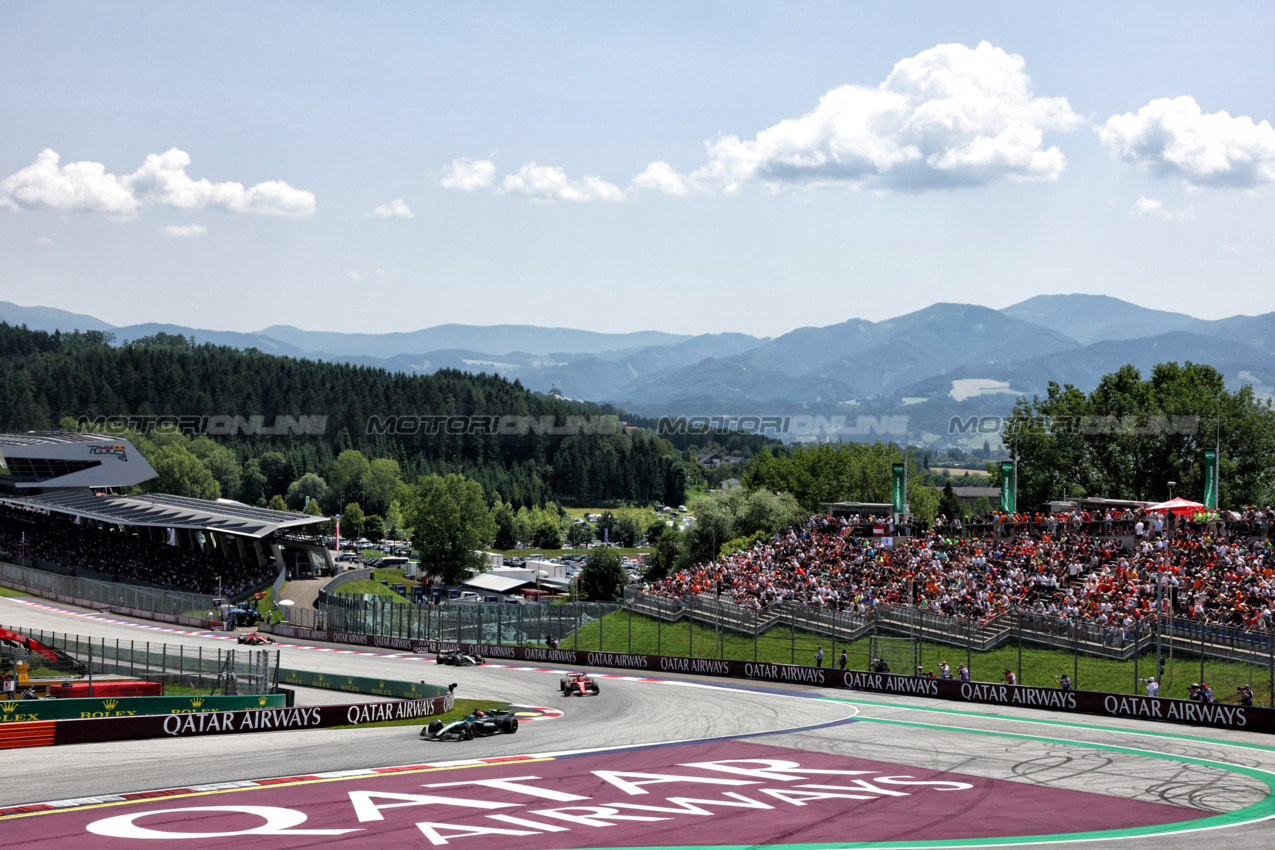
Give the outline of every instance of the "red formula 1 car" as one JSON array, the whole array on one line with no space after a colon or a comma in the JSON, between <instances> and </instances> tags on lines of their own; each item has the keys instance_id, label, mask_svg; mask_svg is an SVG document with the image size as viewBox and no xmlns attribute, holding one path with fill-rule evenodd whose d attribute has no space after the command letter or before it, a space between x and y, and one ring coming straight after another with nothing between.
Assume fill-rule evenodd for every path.
<instances>
[{"instance_id":1,"label":"red formula 1 car","mask_svg":"<svg viewBox=\"0 0 1275 850\"><path fill-rule=\"evenodd\" d=\"M592 694L599 695L599 685L588 674L581 672L573 672L560 680L560 687L563 696Z\"/></svg>"},{"instance_id":2,"label":"red formula 1 car","mask_svg":"<svg viewBox=\"0 0 1275 850\"><path fill-rule=\"evenodd\" d=\"M271 637L261 633L251 633L244 635L240 635L237 640L238 644L253 646L261 646L276 643Z\"/></svg>"}]
</instances>

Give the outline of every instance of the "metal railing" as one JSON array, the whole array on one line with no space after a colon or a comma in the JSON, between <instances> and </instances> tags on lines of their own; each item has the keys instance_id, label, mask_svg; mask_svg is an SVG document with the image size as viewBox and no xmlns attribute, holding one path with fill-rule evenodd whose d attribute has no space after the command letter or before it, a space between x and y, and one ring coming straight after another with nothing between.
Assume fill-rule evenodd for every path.
<instances>
[{"instance_id":1,"label":"metal railing","mask_svg":"<svg viewBox=\"0 0 1275 850\"><path fill-rule=\"evenodd\" d=\"M17 627L8 628L66 655L75 665L75 672L34 652L10 648L7 654L25 655L21 660L32 665L34 676L43 668L57 671L58 675L73 679L86 677L90 669L94 675L119 675L228 695L264 694L278 692L279 651L196 647L137 641L110 640Z\"/></svg>"},{"instance_id":2,"label":"metal railing","mask_svg":"<svg viewBox=\"0 0 1275 850\"><path fill-rule=\"evenodd\" d=\"M0 582L7 586L41 597L90 607L99 606L115 606L175 616L190 616L203 617L214 607L212 596L58 574L32 567L0 561Z\"/></svg>"}]
</instances>

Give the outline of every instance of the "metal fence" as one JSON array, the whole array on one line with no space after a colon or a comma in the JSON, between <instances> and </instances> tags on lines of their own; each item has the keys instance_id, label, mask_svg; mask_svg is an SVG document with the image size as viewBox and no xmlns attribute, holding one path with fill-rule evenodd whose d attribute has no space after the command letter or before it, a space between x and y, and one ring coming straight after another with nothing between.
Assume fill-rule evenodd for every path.
<instances>
[{"instance_id":1,"label":"metal fence","mask_svg":"<svg viewBox=\"0 0 1275 850\"><path fill-rule=\"evenodd\" d=\"M0 583L31 594L51 599L76 600L89 606L116 606L176 616L191 616L204 617L213 607L213 597L201 594L188 593L58 574L32 567L0 561Z\"/></svg>"},{"instance_id":2,"label":"metal fence","mask_svg":"<svg viewBox=\"0 0 1275 850\"><path fill-rule=\"evenodd\" d=\"M51 674L71 680L87 678L88 674L123 676L191 688L201 692L249 695L278 692L279 651L196 647L136 641L109 640L31 629L9 627L14 631L65 655L70 662L50 662L44 655L6 645L1 654L9 661L20 661L31 665L33 677Z\"/></svg>"},{"instance_id":3,"label":"metal fence","mask_svg":"<svg viewBox=\"0 0 1275 850\"><path fill-rule=\"evenodd\" d=\"M681 599L653 596L630 586L624 595L627 612L641 616L642 623L628 628L641 636L627 651L700 657L812 664L821 649L827 666L840 666L843 658L847 669L866 670L884 654L880 644L887 636L912 648L911 653L890 652L905 665L894 664L891 673L940 673L945 662L954 676L958 664L965 663L976 681L1000 681L1011 671L1019 684L1047 687L1057 685L1065 675L1075 687L1119 693L1144 693L1150 677L1158 679L1164 696L1186 696L1190 684L1208 682L1218 698L1237 702L1239 686L1252 685L1260 703L1275 706L1275 634L1174 619L1157 624L1147 619L1129 627L1094 624L1016 609L979 622L909 607L879 604L864 612L840 612L787 603L756 610L704 596Z\"/></svg>"}]
</instances>

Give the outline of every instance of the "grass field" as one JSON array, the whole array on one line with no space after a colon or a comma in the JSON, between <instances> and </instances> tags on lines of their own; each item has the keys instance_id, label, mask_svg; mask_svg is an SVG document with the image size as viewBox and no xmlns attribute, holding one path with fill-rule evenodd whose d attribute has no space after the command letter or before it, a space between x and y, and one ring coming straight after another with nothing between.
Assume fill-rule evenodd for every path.
<instances>
[{"instance_id":1,"label":"grass field","mask_svg":"<svg viewBox=\"0 0 1275 850\"><path fill-rule=\"evenodd\" d=\"M363 594L387 597L400 604L408 604L408 600L398 594L378 581L370 580L366 580L348 583L337 588L334 592L338 594Z\"/></svg>"},{"instance_id":2,"label":"grass field","mask_svg":"<svg viewBox=\"0 0 1275 850\"><path fill-rule=\"evenodd\" d=\"M583 627L578 634L562 639L562 647L628 653L814 665L816 648L823 646L825 667L836 668L842 650L847 652L849 669L866 670L869 662L869 638L852 643L832 642L831 638L781 626L770 629L757 639L727 631L716 632L712 627L686 620L673 624L619 610ZM1140 679L1155 675L1155 650L1143 654L1136 664L1091 657L1024 644L1021 650L1021 685L1055 688L1057 676L1070 675L1076 689L1115 693L1145 693ZM1166 648L1160 696L1186 698L1189 684L1207 680L1219 701L1238 702L1236 687L1248 683L1253 687L1258 705L1271 705L1271 666L1207 660L1202 676L1199 656L1170 656ZM1019 647L1014 642L987 653L967 653L964 649L922 641L915 662L924 671L934 670L938 675L940 661L947 660L954 677L958 664L967 663L975 681L1000 682L1006 670L1020 671ZM891 660L891 672L909 674L913 665L912 649L907 649L902 660ZM902 645L903 641L882 641Z\"/></svg>"},{"instance_id":3,"label":"grass field","mask_svg":"<svg viewBox=\"0 0 1275 850\"><path fill-rule=\"evenodd\" d=\"M2 586L0 586L0 597L22 597L28 595L27 593Z\"/></svg>"}]
</instances>

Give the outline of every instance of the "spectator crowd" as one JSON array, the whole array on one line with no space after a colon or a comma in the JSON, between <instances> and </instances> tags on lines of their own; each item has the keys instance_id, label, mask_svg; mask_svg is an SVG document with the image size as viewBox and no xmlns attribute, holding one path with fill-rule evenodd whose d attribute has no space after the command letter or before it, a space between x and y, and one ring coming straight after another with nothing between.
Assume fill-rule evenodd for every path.
<instances>
[{"instance_id":1,"label":"spectator crowd","mask_svg":"<svg viewBox=\"0 0 1275 850\"><path fill-rule=\"evenodd\" d=\"M218 577L223 594L234 595L274 576L273 568L229 558L209 546L193 549L152 541L118 529L110 530L88 523L77 524L73 517L0 505L0 556L14 557L23 556L30 560L51 562L75 571L91 571L115 581L146 584L173 590L210 594L218 591Z\"/></svg>"},{"instance_id":2,"label":"spectator crowd","mask_svg":"<svg viewBox=\"0 0 1275 850\"><path fill-rule=\"evenodd\" d=\"M680 598L704 594L759 611L784 601L866 615L877 604L912 605L931 612L982 621L1014 608L1111 628L1130 628L1160 614L1212 624L1249 629L1275 629L1275 553L1268 535L1273 512L1250 510L1230 517L1207 515L1194 520L1123 511L1099 515L994 515L958 526L941 520L921 536L894 538L888 547L880 538L858 536L862 519L815 516L803 525L712 563L695 565L644 588L651 594Z\"/></svg>"}]
</instances>

